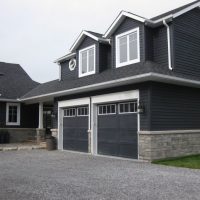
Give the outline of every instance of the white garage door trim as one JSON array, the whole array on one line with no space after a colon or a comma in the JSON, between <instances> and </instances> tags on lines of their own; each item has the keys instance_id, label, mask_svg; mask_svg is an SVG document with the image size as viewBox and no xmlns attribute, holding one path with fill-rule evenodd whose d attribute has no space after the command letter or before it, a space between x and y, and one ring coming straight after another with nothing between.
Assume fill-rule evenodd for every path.
<instances>
[{"instance_id":1,"label":"white garage door trim","mask_svg":"<svg viewBox=\"0 0 200 200\"><path fill-rule=\"evenodd\" d=\"M88 113L91 113L90 112L90 98L79 98L81 99L76 99L61 101L58 102L58 148L59 150L63 150L63 115L64 117L63 110L64 108L69 107L77 106L88 105L88 110L89 108ZM88 125L89 128L90 126L90 114L89 114Z\"/></svg>"},{"instance_id":2,"label":"white garage door trim","mask_svg":"<svg viewBox=\"0 0 200 200\"><path fill-rule=\"evenodd\" d=\"M91 153L95 155L99 154L98 153L97 148L98 141L97 140L97 131L98 127L97 122L98 124L97 115L98 111L97 110L97 104L103 103L116 102L131 100L135 99L138 100L138 104L139 102L139 90L133 90L131 91L127 91L123 92L113 93L103 95L95 96L91 98L91 125L92 123L91 132ZM140 115L138 112L138 133L140 130ZM139 154L139 144L138 146L138 154ZM138 141L139 139L139 134L138 136ZM139 155L138 155L138 159L139 159Z\"/></svg>"}]
</instances>

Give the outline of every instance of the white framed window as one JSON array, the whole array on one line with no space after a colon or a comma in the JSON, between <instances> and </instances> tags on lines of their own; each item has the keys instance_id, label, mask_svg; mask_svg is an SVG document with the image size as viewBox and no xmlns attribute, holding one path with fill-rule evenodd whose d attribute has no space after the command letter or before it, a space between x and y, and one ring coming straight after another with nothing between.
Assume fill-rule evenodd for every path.
<instances>
[{"instance_id":1,"label":"white framed window","mask_svg":"<svg viewBox=\"0 0 200 200\"><path fill-rule=\"evenodd\" d=\"M75 117L76 115L76 108L68 108L64 109L64 117Z\"/></svg>"},{"instance_id":2,"label":"white framed window","mask_svg":"<svg viewBox=\"0 0 200 200\"><path fill-rule=\"evenodd\" d=\"M87 76L88 75L95 74L95 68L96 52L96 47L97 46L94 45L90 46L86 48L79 51L79 77Z\"/></svg>"},{"instance_id":3,"label":"white framed window","mask_svg":"<svg viewBox=\"0 0 200 200\"><path fill-rule=\"evenodd\" d=\"M20 104L18 103L7 103L6 106L6 125L15 126L20 126Z\"/></svg>"},{"instance_id":4,"label":"white framed window","mask_svg":"<svg viewBox=\"0 0 200 200\"><path fill-rule=\"evenodd\" d=\"M77 116L88 116L88 107L78 107L77 110Z\"/></svg>"},{"instance_id":5,"label":"white framed window","mask_svg":"<svg viewBox=\"0 0 200 200\"><path fill-rule=\"evenodd\" d=\"M133 113L137 113L137 109L138 105L137 107L137 101L133 101L135 102L131 102L119 103L118 108L119 115L120 114Z\"/></svg>"},{"instance_id":6,"label":"white framed window","mask_svg":"<svg viewBox=\"0 0 200 200\"><path fill-rule=\"evenodd\" d=\"M107 105L99 105L98 108L98 115L107 115L116 114L116 104L109 104Z\"/></svg>"},{"instance_id":7,"label":"white framed window","mask_svg":"<svg viewBox=\"0 0 200 200\"><path fill-rule=\"evenodd\" d=\"M116 36L116 66L117 68L120 67L127 65L132 64L139 62L140 62L140 40L139 31L139 27L123 33Z\"/></svg>"}]
</instances>

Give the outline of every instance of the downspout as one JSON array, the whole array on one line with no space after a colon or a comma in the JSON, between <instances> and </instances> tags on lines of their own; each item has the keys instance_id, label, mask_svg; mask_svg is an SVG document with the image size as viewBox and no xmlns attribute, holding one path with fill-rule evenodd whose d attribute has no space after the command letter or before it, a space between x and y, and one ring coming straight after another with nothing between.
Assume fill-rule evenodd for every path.
<instances>
[{"instance_id":1,"label":"downspout","mask_svg":"<svg viewBox=\"0 0 200 200\"><path fill-rule=\"evenodd\" d=\"M163 23L164 25L167 29L167 33L168 47L168 59L169 69L172 70L173 70L172 63L172 59L171 44L171 39L170 28L166 21L167 20L163 20Z\"/></svg>"},{"instance_id":2,"label":"downspout","mask_svg":"<svg viewBox=\"0 0 200 200\"><path fill-rule=\"evenodd\" d=\"M57 62L57 63L59 67L59 80L60 82L62 78L61 77L61 64Z\"/></svg>"}]
</instances>

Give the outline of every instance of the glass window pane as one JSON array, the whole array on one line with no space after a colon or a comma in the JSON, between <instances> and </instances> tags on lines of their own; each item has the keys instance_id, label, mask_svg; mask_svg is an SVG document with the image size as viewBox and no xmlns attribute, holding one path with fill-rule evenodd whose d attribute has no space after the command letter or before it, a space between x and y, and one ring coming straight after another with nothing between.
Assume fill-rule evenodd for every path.
<instances>
[{"instance_id":1,"label":"glass window pane","mask_svg":"<svg viewBox=\"0 0 200 200\"><path fill-rule=\"evenodd\" d=\"M124 112L129 112L129 104L127 103L125 104L124 105Z\"/></svg>"},{"instance_id":2,"label":"glass window pane","mask_svg":"<svg viewBox=\"0 0 200 200\"><path fill-rule=\"evenodd\" d=\"M81 62L82 61L81 65L82 69L82 74L86 73L87 71L87 51L85 51L81 53L81 60L82 58Z\"/></svg>"},{"instance_id":3,"label":"glass window pane","mask_svg":"<svg viewBox=\"0 0 200 200\"><path fill-rule=\"evenodd\" d=\"M111 112L111 106L109 104L107 107L107 114L110 114Z\"/></svg>"},{"instance_id":4,"label":"glass window pane","mask_svg":"<svg viewBox=\"0 0 200 200\"><path fill-rule=\"evenodd\" d=\"M111 112L114 113L117 111L114 109L116 109L115 105L112 105L111 108Z\"/></svg>"},{"instance_id":5,"label":"glass window pane","mask_svg":"<svg viewBox=\"0 0 200 200\"><path fill-rule=\"evenodd\" d=\"M103 106L103 114L106 114L106 106Z\"/></svg>"},{"instance_id":6,"label":"glass window pane","mask_svg":"<svg viewBox=\"0 0 200 200\"><path fill-rule=\"evenodd\" d=\"M130 112L136 112L135 109L135 103L133 102L131 103L130 104Z\"/></svg>"},{"instance_id":7,"label":"glass window pane","mask_svg":"<svg viewBox=\"0 0 200 200\"><path fill-rule=\"evenodd\" d=\"M88 70L89 72L94 71L94 48L93 48L88 51L89 55L89 68L88 66L89 69Z\"/></svg>"},{"instance_id":8,"label":"glass window pane","mask_svg":"<svg viewBox=\"0 0 200 200\"><path fill-rule=\"evenodd\" d=\"M137 39L137 32L130 34L129 37L129 54L130 60L133 60L138 58L138 54Z\"/></svg>"},{"instance_id":9,"label":"glass window pane","mask_svg":"<svg viewBox=\"0 0 200 200\"><path fill-rule=\"evenodd\" d=\"M119 38L119 61L120 63L127 62L127 36L126 36Z\"/></svg>"}]
</instances>

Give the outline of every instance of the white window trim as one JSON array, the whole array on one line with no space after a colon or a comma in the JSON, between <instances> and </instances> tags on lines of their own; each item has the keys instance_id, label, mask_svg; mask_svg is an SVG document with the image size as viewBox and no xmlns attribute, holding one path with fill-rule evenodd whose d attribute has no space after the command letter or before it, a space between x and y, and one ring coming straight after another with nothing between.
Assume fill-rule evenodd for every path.
<instances>
[{"instance_id":1,"label":"white window trim","mask_svg":"<svg viewBox=\"0 0 200 200\"><path fill-rule=\"evenodd\" d=\"M135 111L137 112L129 112L131 111L127 112L120 112L120 105L123 104L129 104L130 107L130 103L136 103L137 107L138 105L137 98L135 101L127 102L119 103L118 106L118 112L120 115L127 114L135 114L133 113L137 114L139 112Z\"/></svg>"},{"instance_id":2,"label":"white window trim","mask_svg":"<svg viewBox=\"0 0 200 200\"><path fill-rule=\"evenodd\" d=\"M71 109L75 110L75 115L68 116L64 115L62 116L65 118L72 118L76 117L76 108L65 108L63 114L65 113L65 110L70 110Z\"/></svg>"},{"instance_id":3,"label":"white window trim","mask_svg":"<svg viewBox=\"0 0 200 200\"><path fill-rule=\"evenodd\" d=\"M116 113L117 108L116 110L116 104L106 104L104 105L98 105L98 114L99 116L108 115L115 115ZM114 105L115 107L115 112L113 113L100 114L99 111L99 107L102 106L111 106ZM107 110L106 111L107 113Z\"/></svg>"},{"instance_id":4,"label":"white window trim","mask_svg":"<svg viewBox=\"0 0 200 200\"><path fill-rule=\"evenodd\" d=\"M21 118L20 120L21 114L21 107L20 103L7 103L6 106L6 125L11 126L20 126L20 122ZM9 106L17 106L17 122L9 122Z\"/></svg>"},{"instance_id":5,"label":"white window trim","mask_svg":"<svg viewBox=\"0 0 200 200\"><path fill-rule=\"evenodd\" d=\"M78 107L77 110L77 117L88 117L89 115L89 110L88 106L81 106L83 107ZM87 113L87 115L80 115L78 114L78 110L82 108L86 108L87 110L88 115Z\"/></svg>"},{"instance_id":6,"label":"white window trim","mask_svg":"<svg viewBox=\"0 0 200 200\"><path fill-rule=\"evenodd\" d=\"M79 77L82 77L90 75L95 74L96 70L96 45L92 45L88 47L83 49L79 50ZM82 61L82 55L80 54L84 51L86 51L92 48L93 48L94 48L94 69L93 71L82 74L82 63L81 59ZM87 58L87 64L88 62L88 56Z\"/></svg>"},{"instance_id":7,"label":"white window trim","mask_svg":"<svg viewBox=\"0 0 200 200\"><path fill-rule=\"evenodd\" d=\"M128 65L140 62L140 34L139 27L137 28L135 28L131 30L118 35L117 34L115 38L116 52L116 68L122 67ZM120 56L119 53L120 55L119 44L119 38L126 35L133 33L133 32L137 32L137 44L138 50L137 48L138 55L137 59L131 60L129 60L129 51L128 52L128 59L129 61L121 63L119 61ZM129 45L128 44L128 49L129 49Z\"/></svg>"}]
</instances>

